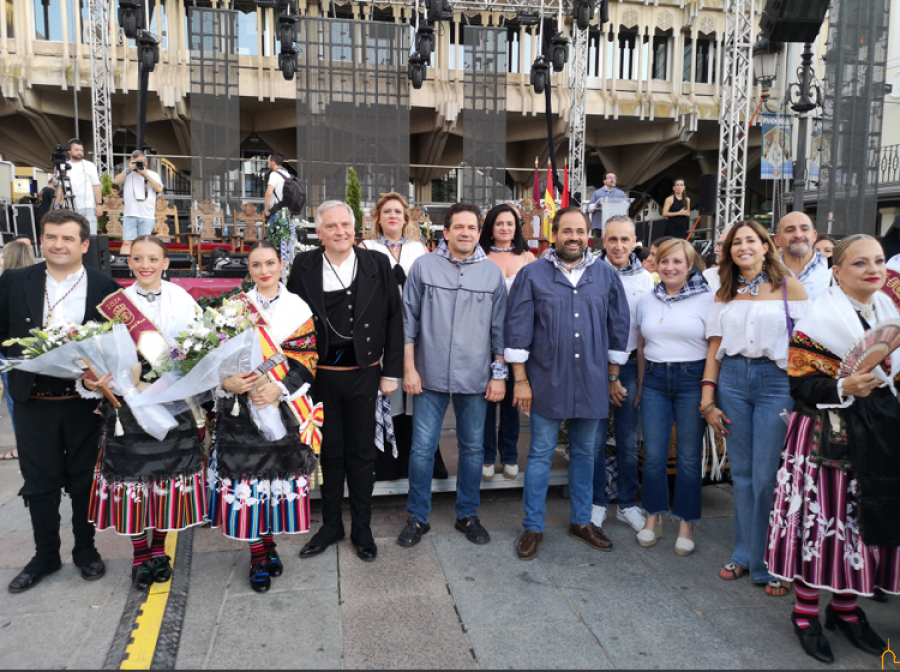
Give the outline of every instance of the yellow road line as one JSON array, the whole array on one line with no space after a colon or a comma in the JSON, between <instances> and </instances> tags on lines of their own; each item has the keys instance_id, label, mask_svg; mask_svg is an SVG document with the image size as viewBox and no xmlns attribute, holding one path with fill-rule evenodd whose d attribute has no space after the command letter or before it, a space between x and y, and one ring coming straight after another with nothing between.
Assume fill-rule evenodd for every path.
<instances>
[{"instance_id":1,"label":"yellow road line","mask_svg":"<svg viewBox=\"0 0 900 672\"><path fill-rule=\"evenodd\" d=\"M119 669L128 670L146 670L150 669L157 643L172 583L171 579L164 583L153 583L149 590L147 597L136 620L136 627L133 632L132 642L126 649L126 656ZM171 565L175 566L175 554L178 538L178 532L171 532L167 535L166 544L166 553L171 559Z\"/></svg>"}]
</instances>

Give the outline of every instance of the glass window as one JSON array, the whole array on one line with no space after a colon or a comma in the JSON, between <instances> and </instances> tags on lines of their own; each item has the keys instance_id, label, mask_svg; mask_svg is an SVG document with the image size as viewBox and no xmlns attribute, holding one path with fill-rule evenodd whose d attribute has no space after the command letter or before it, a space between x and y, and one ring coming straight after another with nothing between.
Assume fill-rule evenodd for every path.
<instances>
[{"instance_id":1,"label":"glass window","mask_svg":"<svg viewBox=\"0 0 900 672\"><path fill-rule=\"evenodd\" d=\"M618 69L618 78L627 80L635 78L637 74L635 65L636 55L635 48L636 50L637 37L636 33L620 33L618 41L619 60Z\"/></svg>"},{"instance_id":2,"label":"glass window","mask_svg":"<svg viewBox=\"0 0 900 672\"><path fill-rule=\"evenodd\" d=\"M691 66L693 50L692 40L689 36L684 38L683 63L682 82L691 82Z\"/></svg>"},{"instance_id":3,"label":"glass window","mask_svg":"<svg viewBox=\"0 0 900 672\"><path fill-rule=\"evenodd\" d=\"M440 179L432 180L431 184L432 186L431 201L434 203L455 203L458 199L458 173L457 169L451 169L444 178Z\"/></svg>"},{"instance_id":4,"label":"glass window","mask_svg":"<svg viewBox=\"0 0 900 672\"><path fill-rule=\"evenodd\" d=\"M669 77L668 72L669 46L669 40L668 36L657 36L653 36L653 51L652 80L668 81Z\"/></svg>"},{"instance_id":5,"label":"glass window","mask_svg":"<svg viewBox=\"0 0 900 672\"><path fill-rule=\"evenodd\" d=\"M168 49L167 13L165 3L160 0L158 7L154 0L151 6L150 32L161 40L161 48L164 50ZM117 9L117 3L113 3L113 8Z\"/></svg>"},{"instance_id":6,"label":"glass window","mask_svg":"<svg viewBox=\"0 0 900 672\"><path fill-rule=\"evenodd\" d=\"M7 38L11 39L15 37L13 21L13 0L6 0L5 5L6 31Z\"/></svg>"},{"instance_id":7,"label":"glass window","mask_svg":"<svg viewBox=\"0 0 900 672\"><path fill-rule=\"evenodd\" d=\"M238 54L242 55L255 56L259 56L259 47L258 49L259 37L258 14L254 5L246 8L240 8L238 15Z\"/></svg>"},{"instance_id":8,"label":"glass window","mask_svg":"<svg viewBox=\"0 0 900 672\"><path fill-rule=\"evenodd\" d=\"M710 84L715 82L715 69L716 47L714 39L701 38L697 40L695 80L696 78L696 83Z\"/></svg>"}]
</instances>

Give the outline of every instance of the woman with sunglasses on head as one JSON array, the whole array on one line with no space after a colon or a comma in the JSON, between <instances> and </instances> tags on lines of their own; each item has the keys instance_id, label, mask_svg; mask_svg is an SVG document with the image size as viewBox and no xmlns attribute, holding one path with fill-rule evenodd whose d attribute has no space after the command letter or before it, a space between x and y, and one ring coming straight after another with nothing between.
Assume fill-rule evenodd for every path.
<instances>
[{"instance_id":1,"label":"woman with sunglasses on head","mask_svg":"<svg viewBox=\"0 0 900 672\"><path fill-rule=\"evenodd\" d=\"M503 273L508 293L520 269L535 259L524 238L522 221L516 209L508 204L504 203L495 206L487 213L479 241L488 259L498 266ZM484 480L492 480L495 474L495 462L499 448L504 478L515 479L518 473L519 412L513 405L514 377L510 374L506 382L506 394L502 402L488 402L484 438L484 461L482 476ZM500 414L499 431L497 427L497 410L498 406Z\"/></svg>"},{"instance_id":2,"label":"woman with sunglasses on head","mask_svg":"<svg viewBox=\"0 0 900 672\"><path fill-rule=\"evenodd\" d=\"M264 343L285 355L288 371L282 379L249 371L236 374L224 379L218 392L216 434L210 459L209 479L209 518L213 527L221 527L226 537L249 542L251 554L249 581L254 592L267 592L271 585L271 578L282 575L283 566L275 547L274 535L306 533L310 525L309 478L317 464L311 447L301 441L299 420L289 404L307 394L314 379L317 361L315 326L311 310L301 298L287 290L280 281L283 264L275 247L267 240L252 245L248 254L248 269L255 286L246 294L268 326L255 328L262 348ZM259 409L276 407L287 434L281 439L269 441L252 416L251 405Z\"/></svg>"},{"instance_id":3,"label":"woman with sunglasses on head","mask_svg":"<svg viewBox=\"0 0 900 672\"><path fill-rule=\"evenodd\" d=\"M200 435L193 412L188 409L174 415L178 423L161 442L142 429L125 403L117 410L105 399L99 407L105 421L100 444L100 455L92 487L88 518L99 530L113 528L117 533L130 536L133 547L132 581L137 590L147 590L153 582L167 582L172 577L172 568L165 547L167 532L181 530L203 523L206 513L206 484ZM169 264L166 245L154 235L141 235L132 242L128 264L137 281L123 292L171 345L176 337L192 323L199 313L198 305L184 289L162 279ZM76 385L82 396L102 398L97 383L85 378ZM116 392L112 376L108 374L100 379ZM150 365L140 356L143 375L149 371Z\"/></svg>"}]
</instances>

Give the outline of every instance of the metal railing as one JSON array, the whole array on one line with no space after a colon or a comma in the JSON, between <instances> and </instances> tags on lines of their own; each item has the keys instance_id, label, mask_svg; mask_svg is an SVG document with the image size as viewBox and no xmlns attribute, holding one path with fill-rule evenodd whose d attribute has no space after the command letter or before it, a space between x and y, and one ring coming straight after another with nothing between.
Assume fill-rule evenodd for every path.
<instances>
[{"instance_id":1,"label":"metal railing","mask_svg":"<svg viewBox=\"0 0 900 672\"><path fill-rule=\"evenodd\" d=\"M896 145L881 146L879 164L879 184L895 182L900 182L900 144Z\"/></svg>"}]
</instances>

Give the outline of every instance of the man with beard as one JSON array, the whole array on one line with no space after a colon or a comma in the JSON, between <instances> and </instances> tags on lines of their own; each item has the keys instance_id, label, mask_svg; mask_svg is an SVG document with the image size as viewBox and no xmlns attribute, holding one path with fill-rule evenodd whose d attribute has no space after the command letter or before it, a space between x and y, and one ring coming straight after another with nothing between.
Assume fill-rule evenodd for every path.
<instances>
[{"instance_id":1,"label":"man with beard","mask_svg":"<svg viewBox=\"0 0 900 672\"><path fill-rule=\"evenodd\" d=\"M725 239L730 231L730 227L723 230L718 237L714 247L716 265L705 269L702 274L712 292L717 292L721 285L721 281L719 275L719 266L722 262L723 256L723 244Z\"/></svg>"},{"instance_id":2,"label":"man with beard","mask_svg":"<svg viewBox=\"0 0 900 672\"><path fill-rule=\"evenodd\" d=\"M813 247L818 236L810 217L799 211L789 213L779 221L774 241L782 251L780 260L795 278L801 281L809 296L810 301L814 302L821 293L829 286L831 275L826 259Z\"/></svg>"},{"instance_id":3,"label":"man with beard","mask_svg":"<svg viewBox=\"0 0 900 672\"><path fill-rule=\"evenodd\" d=\"M568 535L600 551L612 550L612 542L591 522L595 434L609 413L609 384L619 382L619 365L610 362L614 352L627 352L630 326L629 306L621 279L613 265L597 261L587 249L589 220L576 206L560 209L551 224L557 242L545 257L521 269L511 289L505 329L505 360L512 364L515 383L514 405L531 416L531 438L523 494L525 531L516 542L517 555L523 560L533 560L543 539L550 466L562 420L567 418L570 450L569 479L572 503Z\"/></svg>"}]
</instances>

